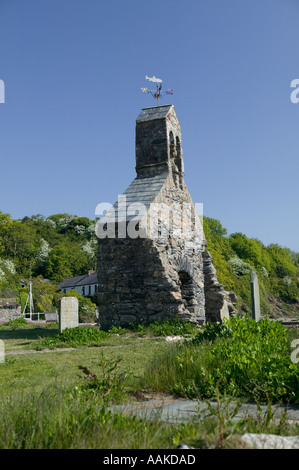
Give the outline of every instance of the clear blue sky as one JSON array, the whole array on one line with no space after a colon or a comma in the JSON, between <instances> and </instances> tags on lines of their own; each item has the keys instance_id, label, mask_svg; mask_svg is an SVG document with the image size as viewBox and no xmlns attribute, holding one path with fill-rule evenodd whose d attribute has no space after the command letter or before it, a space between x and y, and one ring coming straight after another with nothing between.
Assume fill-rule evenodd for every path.
<instances>
[{"instance_id":1,"label":"clear blue sky","mask_svg":"<svg viewBox=\"0 0 299 470\"><path fill-rule=\"evenodd\" d=\"M299 77L299 2L295 0L108 0L0 0L0 79L4 80L6 88L6 103L0 105L0 148L1 164L0 209L17 219L39 213L45 216L64 212L93 218L96 205L101 202L114 202L135 177L135 122L141 108L155 104L151 95L143 95L140 88L148 86L145 75L155 75L163 79L163 88L174 88L174 96L163 98L162 104L174 104L181 126L186 183L193 200L204 204L204 214L220 220L229 233L242 232L267 244L275 242L299 252L299 220L298 216L299 184L299 106L290 102L291 81Z\"/></svg>"}]
</instances>

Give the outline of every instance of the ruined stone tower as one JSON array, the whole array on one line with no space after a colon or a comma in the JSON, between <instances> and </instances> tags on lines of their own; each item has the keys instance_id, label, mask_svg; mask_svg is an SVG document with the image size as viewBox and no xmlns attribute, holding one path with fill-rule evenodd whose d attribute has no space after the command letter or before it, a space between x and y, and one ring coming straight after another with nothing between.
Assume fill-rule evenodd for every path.
<instances>
[{"instance_id":1,"label":"ruined stone tower","mask_svg":"<svg viewBox=\"0 0 299 470\"><path fill-rule=\"evenodd\" d=\"M233 304L235 300L233 293L227 293L217 279L210 255L205 249L206 245L201 223L184 181L184 170L181 133L181 129L174 107L171 105L143 108L136 121L136 168L137 176L111 209L97 224L97 234L99 239L98 254L98 269L99 287L98 304L100 326L105 329L113 325L125 325L132 322L146 324L156 320L180 318L182 320L200 324L206 321L220 321L234 312Z\"/></svg>"}]
</instances>

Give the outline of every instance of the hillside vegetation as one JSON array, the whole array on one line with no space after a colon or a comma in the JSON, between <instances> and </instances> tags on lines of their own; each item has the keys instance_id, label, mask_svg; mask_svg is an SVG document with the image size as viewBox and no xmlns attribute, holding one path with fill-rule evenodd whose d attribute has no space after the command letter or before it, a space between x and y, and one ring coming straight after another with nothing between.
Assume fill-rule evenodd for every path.
<instances>
[{"instance_id":1,"label":"hillside vegetation","mask_svg":"<svg viewBox=\"0 0 299 470\"><path fill-rule=\"evenodd\" d=\"M26 300L28 289L21 286L21 281L26 283L31 275L33 282L33 291L36 311L42 312L57 308L59 299L62 294L59 290L58 283L67 277L86 274L89 269L96 269L97 239L95 233L95 220L68 214L57 214L47 217L36 215L18 220L12 219L10 215L0 211L0 297L18 297L22 307ZM204 229L207 242L207 248L211 253L217 272L219 281L224 284L227 290L233 290L239 298L237 307L240 311L249 312L251 303L250 296L250 280L252 269L257 272L262 293L261 298L262 311L264 315L299 315L299 254L276 244L265 246L260 240L249 238L243 233L235 233L228 236L227 231L218 220L204 217Z\"/></svg>"},{"instance_id":2,"label":"hillside vegetation","mask_svg":"<svg viewBox=\"0 0 299 470\"><path fill-rule=\"evenodd\" d=\"M238 309L244 312L249 312L251 308L250 280L252 271L255 270L258 276L261 295L262 314L278 316L282 315L299 316L299 254L287 248L282 247L277 244L271 244L267 246L257 239L249 238L244 233L233 233L227 237L227 231L218 220L204 217L204 230L207 242L207 247L213 258L213 262L216 269L219 281L225 285L227 290L233 290L239 298Z\"/></svg>"}]
</instances>

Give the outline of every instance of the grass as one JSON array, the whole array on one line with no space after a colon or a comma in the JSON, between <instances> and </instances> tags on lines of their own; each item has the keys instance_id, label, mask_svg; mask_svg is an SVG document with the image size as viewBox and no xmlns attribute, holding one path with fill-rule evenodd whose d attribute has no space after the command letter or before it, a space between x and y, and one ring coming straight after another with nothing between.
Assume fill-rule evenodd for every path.
<instances>
[{"instance_id":1,"label":"grass","mask_svg":"<svg viewBox=\"0 0 299 470\"><path fill-rule=\"evenodd\" d=\"M247 417L239 421L235 420L235 412L224 407L211 411L210 415L202 419L176 424L169 424L154 420L148 421L142 418L112 412L103 402L103 397L94 392L86 394L76 388L51 386L39 393L33 392L18 394L7 398L0 403L1 420L0 425L0 449L173 449L180 444L184 443L195 448L245 448L240 438L245 432L266 432L274 434L291 435L298 435L299 425L291 426L284 417L275 422L270 408L266 413L253 417Z\"/></svg>"},{"instance_id":2,"label":"grass","mask_svg":"<svg viewBox=\"0 0 299 470\"><path fill-rule=\"evenodd\" d=\"M217 386L222 396L229 395L233 397L240 397L250 401L264 403L277 403L281 402L299 404L299 365L291 361L291 341L299 332L291 332L279 323L262 320L257 323L248 318L241 319L232 319L226 324L213 327L207 325L198 334L193 341L171 346L152 359L151 364L146 368L145 379L148 386L165 393L171 393L192 398L199 395L205 398L215 398Z\"/></svg>"},{"instance_id":3,"label":"grass","mask_svg":"<svg viewBox=\"0 0 299 470\"><path fill-rule=\"evenodd\" d=\"M99 397L95 394L84 397L67 389L54 388L48 388L39 394L33 393L8 399L0 405L1 416L0 429L0 448L20 449L101 449L126 448L130 449L154 447L159 445L170 446L172 437L170 428L165 427L159 423L148 423L143 420L132 417L116 415L106 409Z\"/></svg>"},{"instance_id":4,"label":"grass","mask_svg":"<svg viewBox=\"0 0 299 470\"><path fill-rule=\"evenodd\" d=\"M299 435L299 426L292 426L283 418L274 422L270 405L268 413L236 421L234 413L225 403L229 399L219 393L218 398L222 405L218 409L210 408L210 415L197 421L175 425L141 419L108 411L110 404L135 400L144 393L153 396L157 393L188 395L188 385L195 399L199 396L194 384L197 380L197 373L202 378L202 369L209 366L211 359L211 346L216 341L211 330L206 333L211 336L205 340L173 345L165 342L165 335L177 333L180 325L164 324L155 325L156 331L134 325L127 329L113 328L108 332L102 332L96 327L81 327L70 332L65 330L64 335L58 336L57 325L5 325L0 327L0 339L4 340L6 352L28 350L27 354L7 355L4 363L0 365L0 448L103 448L107 449L162 448L173 448L182 443L198 448L206 446L213 448L244 448L239 436L247 432L266 432L284 435ZM51 341L53 346L63 342L65 348L73 343L74 350L45 352L44 346ZM217 387L211 386L210 398L217 397ZM298 332L289 332L290 339L298 337ZM191 331L180 333L188 337L195 333ZM209 386L209 373L205 380ZM35 353L28 351L35 349Z\"/></svg>"},{"instance_id":5,"label":"grass","mask_svg":"<svg viewBox=\"0 0 299 470\"><path fill-rule=\"evenodd\" d=\"M24 390L36 390L40 392L43 388L53 385L64 386L66 382L73 386L77 385L79 372L78 365L85 366L97 374L99 370L99 364L102 359L116 360L121 356L121 366L124 371L132 370L130 381L133 389L137 387L143 374L145 360L158 354L168 345L163 338L141 338L137 335L123 336L112 335L101 346L95 347L82 346L71 351L35 352L24 354L7 354L4 364L0 364L0 396ZM6 351L12 352L12 345L16 341L12 338L4 342ZM31 350L40 341L34 336L29 345ZM18 335L22 330L13 332ZM52 333L56 334L55 328Z\"/></svg>"},{"instance_id":6,"label":"grass","mask_svg":"<svg viewBox=\"0 0 299 470\"><path fill-rule=\"evenodd\" d=\"M54 334L58 332L58 328L57 324L41 324L37 325L33 323L28 323L27 325L23 325L18 328L12 328L7 325L0 325L0 339L4 341L5 345L5 352L12 351L25 350L34 349L35 345L39 342L41 337L42 338L50 337Z\"/></svg>"}]
</instances>

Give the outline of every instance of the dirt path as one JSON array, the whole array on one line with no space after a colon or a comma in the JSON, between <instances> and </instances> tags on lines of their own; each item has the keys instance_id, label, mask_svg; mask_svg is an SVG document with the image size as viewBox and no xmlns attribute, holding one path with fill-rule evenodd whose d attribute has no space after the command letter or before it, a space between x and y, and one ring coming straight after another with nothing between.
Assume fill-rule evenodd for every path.
<instances>
[{"instance_id":1,"label":"dirt path","mask_svg":"<svg viewBox=\"0 0 299 470\"><path fill-rule=\"evenodd\" d=\"M59 352L70 351L75 350L75 348L57 348L55 349L48 349L37 351L39 350L21 350L9 351L5 353L5 356L12 355L30 354L43 353L56 352L61 351Z\"/></svg>"},{"instance_id":2,"label":"dirt path","mask_svg":"<svg viewBox=\"0 0 299 470\"><path fill-rule=\"evenodd\" d=\"M17 350L9 351L5 352L5 356L10 355L34 354L43 353L61 352L74 351L79 349L77 348L56 348L54 349L33 350ZM88 348L91 349L99 349L116 348L120 348L125 346L123 345L118 345L110 346L106 345L104 346L99 346Z\"/></svg>"}]
</instances>

